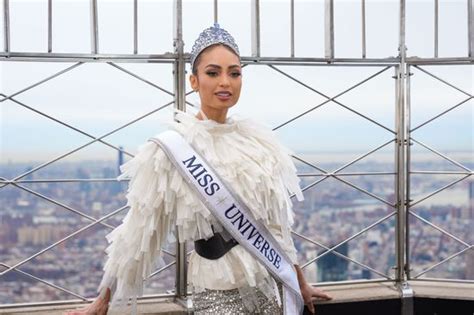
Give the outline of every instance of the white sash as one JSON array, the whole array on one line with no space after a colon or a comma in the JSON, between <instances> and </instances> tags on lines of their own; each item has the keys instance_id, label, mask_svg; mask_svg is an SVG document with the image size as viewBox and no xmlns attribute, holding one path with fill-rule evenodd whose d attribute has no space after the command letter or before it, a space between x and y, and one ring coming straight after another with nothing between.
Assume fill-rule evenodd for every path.
<instances>
[{"instance_id":1,"label":"white sash","mask_svg":"<svg viewBox=\"0 0 474 315\"><path fill-rule=\"evenodd\" d=\"M303 314L304 305L295 270L287 254L262 222L256 220L245 204L220 178L210 165L191 147L179 133L173 130L169 130L149 139L159 145L183 177L190 185L200 199L204 203L214 216L236 241L257 259L278 280L283 284L283 307L285 315Z\"/></svg>"}]
</instances>

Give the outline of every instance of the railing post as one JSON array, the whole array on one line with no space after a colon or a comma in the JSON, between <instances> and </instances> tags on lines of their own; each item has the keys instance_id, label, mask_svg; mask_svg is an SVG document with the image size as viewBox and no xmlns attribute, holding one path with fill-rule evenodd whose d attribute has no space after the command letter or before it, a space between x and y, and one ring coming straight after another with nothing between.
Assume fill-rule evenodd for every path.
<instances>
[{"instance_id":1,"label":"railing post","mask_svg":"<svg viewBox=\"0 0 474 315\"><path fill-rule=\"evenodd\" d=\"M295 19L294 0L291 0L290 3L290 55L292 58L295 57Z\"/></svg>"},{"instance_id":2,"label":"railing post","mask_svg":"<svg viewBox=\"0 0 474 315\"><path fill-rule=\"evenodd\" d=\"M218 23L219 22L218 15L218 0L214 0L213 9L214 19L214 23Z\"/></svg>"},{"instance_id":3,"label":"railing post","mask_svg":"<svg viewBox=\"0 0 474 315\"><path fill-rule=\"evenodd\" d=\"M90 3L90 13L91 19L90 17L91 27L91 50L92 54L98 54L99 50L99 44L98 21L98 17L97 0L91 0Z\"/></svg>"},{"instance_id":4,"label":"railing post","mask_svg":"<svg viewBox=\"0 0 474 315\"><path fill-rule=\"evenodd\" d=\"M48 53L51 53L52 51L52 0L48 0Z\"/></svg>"},{"instance_id":5,"label":"railing post","mask_svg":"<svg viewBox=\"0 0 474 315\"><path fill-rule=\"evenodd\" d=\"M333 0L325 0L325 58L329 59L333 59L335 54L334 53L334 4Z\"/></svg>"},{"instance_id":6,"label":"railing post","mask_svg":"<svg viewBox=\"0 0 474 315\"><path fill-rule=\"evenodd\" d=\"M136 54L138 53L138 0L134 0L133 5L133 48L133 53Z\"/></svg>"},{"instance_id":7,"label":"railing post","mask_svg":"<svg viewBox=\"0 0 474 315\"><path fill-rule=\"evenodd\" d=\"M467 0L467 11L468 21L467 25L468 29L468 56L473 59L474 55L474 7L473 0Z\"/></svg>"},{"instance_id":8,"label":"railing post","mask_svg":"<svg viewBox=\"0 0 474 315\"><path fill-rule=\"evenodd\" d=\"M397 258L395 280L401 297L401 315L414 315L413 291L410 287L407 281L408 247L409 238L408 231L408 183L409 177L408 170L409 134L409 114L407 98L407 75L405 29L406 5L405 0L400 0L399 31L399 54L400 62L396 72L397 87L396 122L397 137L396 146L396 166L397 170L396 181L396 203L397 207L396 236L396 256Z\"/></svg>"},{"instance_id":9,"label":"railing post","mask_svg":"<svg viewBox=\"0 0 474 315\"><path fill-rule=\"evenodd\" d=\"M10 52L10 21L9 16L10 18L9 9L9 0L3 0L4 22L4 50L6 53Z\"/></svg>"},{"instance_id":10,"label":"railing post","mask_svg":"<svg viewBox=\"0 0 474 315\"><path fill-rule=\"evenodd\" d=\"M182 0L174 0L173 7L173 19L174 41L173 43L176 56L173 66L174 89L175 99L175 108L185 111L185 69L184 46L182 30ZM187 293L187 266L186 243L180 243L179 240L176 244L176 295L177 302L188 308ZM177 236L176 239L180 239Z\"/></svg>"},{"instance_id":11,"label":"railing post","mask_svg":"<svg viewBox=\"0 0 474 315\"><path fill-rule=\"evenodd\" d=\"M361 35L362 41L362 58L366 58L366 5L365 0L362 0L361 3L361 13L362 37Z\"/></svg>"},{"instance_id":12,"label":"railing post","mask_svg":"<svg viewBox=\"0 0 474 315\"><path fill-rule=\"evenodd\" d=\"M438 45L439 33L438 29L439 23L439 2L438 0L434 0L434 57L437 58L438 58Z\"/></svg>"},{"instance_id":13,"label":"railing post","mask_svg":"<svg viewBox=\"0 0 474 315\"><path fill-rule=\"evenodd\" d=\"M408 63L406 66L406 75L405 80L406 84L405 95L405 158L406 176L405 181L406 185L405 196L405 262L404 269L406 280L410 280L410 232L410 226L409 222L410 216L411 199L410 188L411 176L410 178L411 158L411 133L410 129L411 123L411 84L410 77L413 73L410 73L410 66Z\"/></svg>"},{"instance_id":14,"label":"railing post","mask_svg":"<svg viewBox=\"0 0 474 315\"><path fill-rule=\"evenodd\" d=\"M253 57L260 57L260 4L259 0L252 0L251 3L251 52Z\"/></svg>"}]
</instances>

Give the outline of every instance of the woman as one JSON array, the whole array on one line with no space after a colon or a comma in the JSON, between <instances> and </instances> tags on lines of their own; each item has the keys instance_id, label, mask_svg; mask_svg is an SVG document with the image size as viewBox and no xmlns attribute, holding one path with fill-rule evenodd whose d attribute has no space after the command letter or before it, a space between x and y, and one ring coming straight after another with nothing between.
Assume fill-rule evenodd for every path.
<instances>
[{"instance_id":1,"label":"woman","mask_svg":"<svg viewBox=\"0 0 474 315\"><path fill-rule=\"evenodd\" d=\"M109 300L113 296L112 306L123 304L130 297L141 295L143 288L143 279L156 268L156 258L163 265L161 247L173 241L176 226L179 241L194 240L196 251L191 254L188 267L188 278L192 286L195 314L226 314L249 313L276 314L282 312L282 287L256 259L232 238L197 197L170 162L159 146L150 141L141 146L137 155L121 167L123 173L119 178L130 177L127 199L130 209L122 224L106 236L111 244L106 250L109 256L104 268L105 274L99 287L100 295L89 307L68 314L106 314ZM178 132L213 166L216 171L246 203L255 218L262 221L290 258L295 270L303 300L313 314L315 298L330 299L328 295L307 283L297 262L296 252L290 232L294 217L288 192L295 193L299 200L303 199L295 168L288 151L277 139L272 131L252 120L227 117L228 111L239 99L242 83L242 72L238 48L232 36L217 24L201 32L192 49L190 84L200 97L202 107L196 116L176 110L176 122L169 123L170 127Z\"/></svg>"}]
</instances>

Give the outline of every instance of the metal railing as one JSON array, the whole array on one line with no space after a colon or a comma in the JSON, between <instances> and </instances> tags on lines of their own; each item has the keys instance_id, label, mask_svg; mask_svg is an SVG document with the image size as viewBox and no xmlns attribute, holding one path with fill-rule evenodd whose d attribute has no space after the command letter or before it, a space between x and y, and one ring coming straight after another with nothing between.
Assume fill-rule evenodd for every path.
<instances>
[{"instance_id":1,"label":"metal railing","mask_svg":"<svg viewBox=\"0 0 474 315\"><path fill-rule=\"evenodd\" d=\"M391 212L333 246L328 245L293 231L294 236L326 250L304 264L303 268L329 254L333 254L380 276L383 280L392 281L399 286L403 296L409 299L413 295L406 281L413 279L421 279L422 275L473 248L472 244L427 220L412 210L413 206L473 175L473 170L412 136L412 132L426 125L458 107L467 104L473 97L472 92L466 91L428 71L423 65L465 65L469 68L474 62L474 8L472 0L466 0L467 13L468 49L466 56L445 58L438 57L439 0L434 0L434 47L433 58L408 57L405 36L406 0L399 0L399 34L398 56L383 58L367 58L366 31L366 0L361 0L361 58L335 58L334 0L326 0L324 21L325 47L324 57L296 57L295 46L295 0L290 0L290 56L266 57L261 55L260 13L261 5L259 0L251 0L251 56L242 56L242 66L265 66L273 71L324 98L325 100L275 126L274 130L289 126L297 120L331 102L389 133L390 138L335 170L327 170L297 155L292 157L320 173L300 173L301 177L313 176L320 177L304 187L304 192L329 178L334 179L390 207ZM88 299L67 289L29 274L21 269L24 264L84 231L98 225L110 230L116 227L104 222L127 208L121 207L98 219L25 186L25 177L39 170L95 143L99 143L133 157L129 152L123 150L103 139L169 106L184 110L196 106L185 98L194 92L185 90L185 67L190 55L184 51L183 30L183 0L173 0L174 34L174 52L148 55L138 53L138 0L133 0L133 54L101 54L99 47L99 14L96 0L90 0L91 54L65 53L53 52L52 21L52 0L48 0L48 23L47 52L30 53L10 51L10 0L3 0L4 24L4 51L0 53L0 61L59 62L74 62L73 65L9 95L0 92L0 105L9 101L90 138L92 140L12 178L0 178L0 189L10 185L74 213L88 220L89 224L34 254L11 266L0 262L5 269L0 274L0 278L12 270L83 300ZM76 69L87 63L103 62L143 83L171 96L173 100L131 120L117 128L100 135L94 135L34 108L18 100L17 96ZM394 276L373 268L335 250L341 246L391 218L396 218L396 263ZM394 71L396 103L395 128L391 128L340 101L340 97L388 71ZM464 100L414 127L410 123L410 77L413 70L425 74L466 95ZM410 216L435 229L462 245L463 249L415 275L411 275L409 258ZM410 190L410 175L423 173L450 174L454 172L424 171L410 170L411 147L414 142L465 170L457 173L464 176L417 200L412 200ZM357 175L395 175L395 204L343 178L347 173L342 172L352 164L392 144L395 149L395 172L361 172ZM373 74L334 95L329 95L295 77L282 69L281 65L300 66L370 66L376 68ZM170 91L119 65L126 62L135 63L149 62L173 64L174 91ZM189 253L186 249L186 245L177 243L176 253L164 252L176 259L153 273L150 278L176 265L176 289L174 294L166 294L158 296L174 296L184 301L187 295L186 258ZM219 2L214 0L214 23L219 21ZM410 307L406 306L405 312L410 314ZM42 180L36 182L53 182L53 180ZM115 179L99 179L103 181L112 181Z\"/></svg>"}]
</instances>

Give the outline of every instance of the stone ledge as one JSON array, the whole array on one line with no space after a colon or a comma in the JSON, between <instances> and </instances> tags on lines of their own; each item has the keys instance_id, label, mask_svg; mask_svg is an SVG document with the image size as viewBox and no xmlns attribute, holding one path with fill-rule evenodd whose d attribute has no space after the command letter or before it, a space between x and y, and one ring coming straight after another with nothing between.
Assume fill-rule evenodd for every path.
<instances>
[{"instance_id":1,"label":"stone ledge","mask_svg":"<svg viewBox=\"0 0 474 315\"><path fill-rule=\"evenodd\" d=\"M316 304L331 306L339 304L350 303L347 305L353 305L358 302L398 300L400 296L398 289L393 282L371 282L349 283L334 284L325 286L318 286L333 297L333 300L327 301L317 301ZM467 283L440 281L435 281L413 280L408 282L413 290L415 299L421 298L474 301L474 283ZM0 315L47 315L61 315L64 311L79 308L88 303L76 301L59 301L27 305L11 306L0 306ZM140 300L138 306L138 313L144 315L170 315L187 314L186 308L172 298L166 297L154 298L150 296ZM108 315L118 315L110 311Z\"/></svg>"},{"instance_id":2,"label":"stone ledge","mask_svg":"<svg viewBox=\"0 0 474 315\"><path fill-rule=\"evenodd\" d=\"M318 301L318 304L325 304L344 303L364 301L392 299L400 299L400 292L393 282L386 282L357 283L353 284L336 284L328 286L317 286L333 297L333 300L327 301ZM474 300L474 283L467 283L440 281L411 280L407 282L413 290L415 298L430 298L466 300Z\"/></svg>"},{"instance_id":3,"label":"stone ledge","mask_svg":"<svg viewBox=\"0 0 474 315\"><path fill-rule=\"evenodd\" d=\"M3 309L0 305L0 314L3 315L57 315L61 315L66 311L81 308L88 304L83 302L81 303L65 302L60 304L54 305L23 306L16 308L11 308ZM186 309L181 305L173 301L173 299L155 299L152 298L144 300L140 300L138 304L138 313L142 315L178 315L187 314ZM119 315L118 312L109 311L107 315Z\"/></svg>"}]
</instances>

